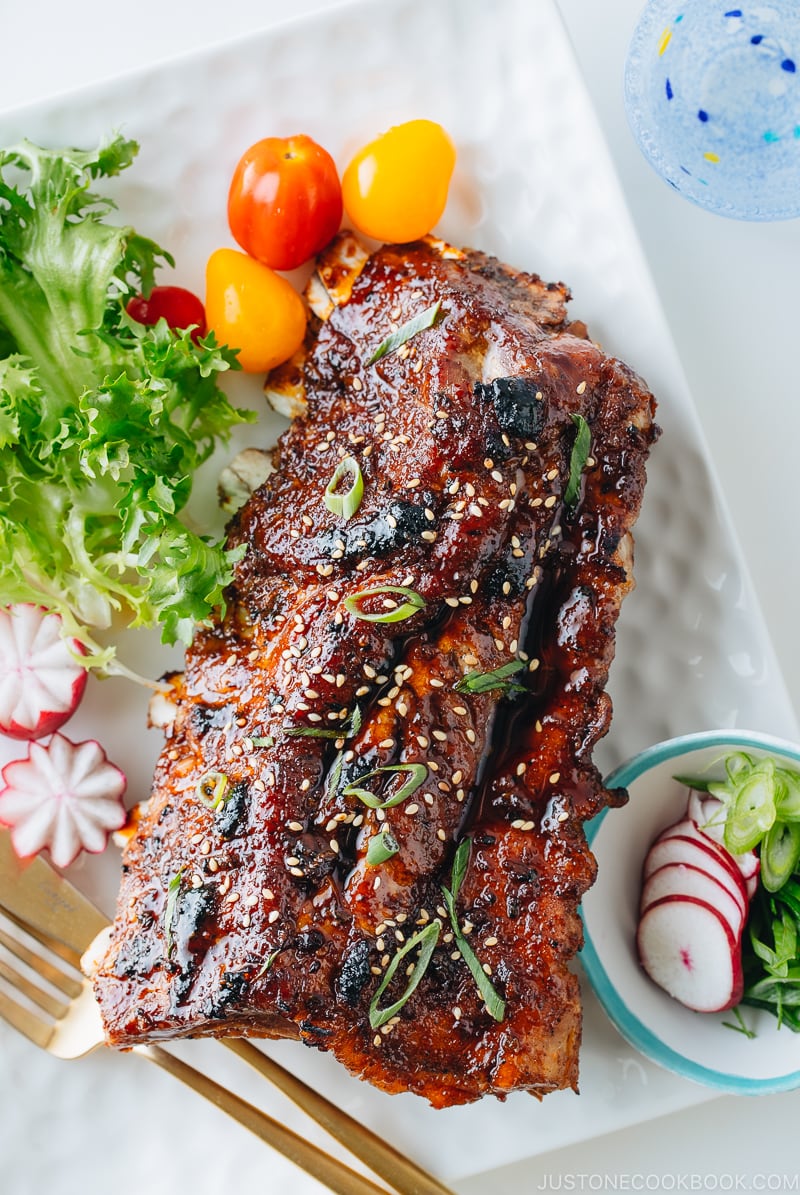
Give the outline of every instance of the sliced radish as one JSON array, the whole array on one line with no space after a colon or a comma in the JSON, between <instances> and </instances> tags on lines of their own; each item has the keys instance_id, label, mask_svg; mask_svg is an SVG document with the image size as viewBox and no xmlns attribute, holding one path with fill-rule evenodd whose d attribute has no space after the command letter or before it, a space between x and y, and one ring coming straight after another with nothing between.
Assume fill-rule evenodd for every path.
<instances>
[{"instance_id":1,"label":"sliced radish","mask_svg":"<svg viewBox=\"0 0 800 1195\"><path fill-rule=\"evenodd\" d=\"M739 1002L743 989L740 947L720 913L711 905L692 898L666 896L650 905L641 918L637 933L637 948L642 966L652 980L685 1006L699 1012L719 1012L729 1009Z\"/></svg>"},{"instance_id":2,"label":"sliced radish","mask_svg":"<svg viewBox=\"0 0 800 1195\"><path fill-rule=\"evenodd\" d=\"M14 738L30 740L46 736L64 724L78 706L86 684L87 670L74 656L85 654L83 647L76 639L63 639L63 624L60 616L29 603L20 603L0 609L0 731Z\"/></svg>"},{"instance_id":3,"label":"sliced radish","mask_svg":"<svg viewBox=\"0 0 800 1195\"><path fill-rule=\"evenodd\" d=\"M659 868L672 864L681 864L695 867L705 872L723 885L739 905L743 916L747 913L748 902L743 880L736 872L721 861L717 851L712 849L712 844L706 845L698 839L675 835L658 839L651 848L645 860L643 875L645 881Z\"/></svg>"},{"instance_id":4,"label":"sliced radish","mask_svg":"<svg viewBox=\"0 0 800 1195\"><path fill-rule=\"evenodd\" d=\"M727 869L746 901L746 887L744 877L735 859L728 851L702 832L691 819L684 819L663 832L660 838L665 839L669 837L685 837L697 842L707 851L711 852L720 864Z\"/></svg>"},{"instance_id":5,"label":"sliced radish","mask_svg":"<svg viewBox=\"0 0 800 1195\"><path fill-rule=\"evenodd\" d=\"M717 797L701 795L693 790L690 795L687 812L689 817L701 832L714 841L725 854L734 861L745 880L748 881L757 876L759 869L759 860L754 850L737 855L729 851L724 842L724 831L725 819L723 815L724 805Z\"/></svg>"},{"instance_id":6,"label":"sliced radish","mask_svg":"<svg viewBox=\"0 0 800 1195\"><path fill-rule=\"evenodd\" d=\"M47 847L55 864L61 867L69 865L82 850L97 854L105 848L109 834L123 825L126 815L122 799L126 786L126 778L119 768L110 763L100 745L94 739L76 744L57 732L46 745L35 742L29 745L27 758L11 762L2 769L2 778L5 786L0 792L0 824L11 827L11 843L19 857L26 858Z\"/></svg>"},{"instance_id":7,"label":"sliced radish","mask_svg":"<svg viewBox=\"0 0 800 1195\"><path fill-rule=\"evenodd\" d=\"M688 864L669 864L654 871L646 881L642 891L641 904L642 914L652 904L666 896L680 896L697 899L709 904L723 916L737 942L744 926L745 914L740 903L722 883L706 871Z\"/></svg>"}]
</instances>

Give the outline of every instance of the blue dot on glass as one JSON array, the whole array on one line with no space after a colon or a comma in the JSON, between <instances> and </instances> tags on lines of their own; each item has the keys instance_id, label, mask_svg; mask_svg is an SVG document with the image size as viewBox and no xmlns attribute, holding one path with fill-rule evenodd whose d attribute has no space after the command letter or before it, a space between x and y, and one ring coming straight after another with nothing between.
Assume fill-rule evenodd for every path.
<instances>
[{"instance_id":1,"label":"blue dot on glass","mask_svg":"<svg viewBox=\"0 0 800 1195\"><path fill-rule=\"evenodd\" d=\"M796 66L794 61L788 58L782 61L781 66L782 69L790 73L796 73Z\"/></svg>"},{"instance_id":2,"label":"blue dot on glass","mask_svg":"<svg viewBox=\"0 0 800 1195\"><path fill-rule=\"evenodd\" d=\"M751 44L755 45L759 45L764 40L763 35L755 35L751 37Z\"/></svg>"},{"instance_id":3,"label":"blue dot on glass","mask_svg":"<svg viewBox=\"0 0 800 1195\"><path fill-rule=\"evenodd\" d=\"M723 15L728 18L741 18L744 12L740 9L735 9L733 10L729 10Z\"/></svg>"},{"instance_id":4,"label":"blue dot on glass","mask_svg":"<svg viewBox=\"0 0 800 1195\"><path fill-rule=\"evenodd\" d=\"M691 173L686 167L681 165L680 168L682 172L691 177Z\"/></svg>"},{"instance_id":5,"label":"blue dot on glass","mask_svg":"<svg viewBox=\"0 0 800 1195\"><path fill-rule=\"evenodd\" d=\"M707 112L701 109L697 113L699 121L706 122L710 119Z\"/></svg>"},{"instance_id":6,"label":"blue dot on glass","mask_svg":"<svg viewBox=\"0 0 800 1195\"><path fill-rule=\"evenodd\" d=\"M667 100L671 100L673 97L673 90L669 78L667 78L666 81L666 88L665 86Z\"/></svg>"}]
</instances>

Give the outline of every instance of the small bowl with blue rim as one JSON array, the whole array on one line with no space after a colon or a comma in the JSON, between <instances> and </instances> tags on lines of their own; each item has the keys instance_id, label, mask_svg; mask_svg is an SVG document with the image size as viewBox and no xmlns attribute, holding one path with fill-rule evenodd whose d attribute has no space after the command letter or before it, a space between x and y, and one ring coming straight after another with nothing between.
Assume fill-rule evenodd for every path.
<instances>
[{"instance_id":1,"label":"small bowl with blue rim","mask_svg":"<svg viewBox=\"0 0 800 1195\"><path fill-rule=\"evenodd\" d=\"M755 760L770 758L791 769L800 770L800 746L765 734L740 730L711 730L674 738L649 747L616 769L605 781L608 786L627 788L630 800L624 808L606 810L587 825L587 838L598 863L597 881L584 898L582 907L585 941L580 958L585 973L604 1010L623 1037L642 1054L665 1069L720 1092L755 1095L787 1091L800 1087L800 1035L767 1011L743 1005L725 1013L699 1013L689 1010L650 980L639 963L636 946L643 864L649 848L660 832L686 815L687 786L679 777L724 774L724 759L741 751Z\"/></svg>"},{"instance_id":2,"label":"small bowl with blue rim","mask_svg":"<svg viewBox=\"0 0 800 1195\"><path fill-rule=\"evenodd\" d=\"M800 4L793 0L733 4L728 0L650 0L634 31L626 61L624 84L625 105L632 131L646 159L670 185L695 204L718 214L746 220L778 220L800 216Z\"/></svg>"}]
</instances>

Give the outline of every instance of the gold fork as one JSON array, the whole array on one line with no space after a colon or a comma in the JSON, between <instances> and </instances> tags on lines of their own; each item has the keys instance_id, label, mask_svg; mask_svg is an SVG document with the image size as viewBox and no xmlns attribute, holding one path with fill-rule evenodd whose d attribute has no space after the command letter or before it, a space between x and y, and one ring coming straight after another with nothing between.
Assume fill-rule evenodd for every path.
<instances>
[{"instance_id":1,"label":"gold fork","mask_svg":"<svg viewBox=\"0 0 800 1195\"><path fill-rule=\"evenodd\" d=\"M16 935L0 930L0 945L67 999L56 998L0 959L0 978L46 1014L47 1020L0 992L0 1016L36 1044L60 1058L77 1058L104 1043L100 1015L88 981L78 974L80 957L98 935L107 931L107 920L93 904L39 858L21 867L11 849L7 834L0 831L0 913L49 952L49 958L30 948ZM448 1188L245 1040L234 1039L221 1043L267 1078L400 1195L453 1195ZM160 1047L140 1046L133 1051L157 1064L207 1098L339 1195L387 1195L382 1189Z\"/></svg>"}]
</instances>

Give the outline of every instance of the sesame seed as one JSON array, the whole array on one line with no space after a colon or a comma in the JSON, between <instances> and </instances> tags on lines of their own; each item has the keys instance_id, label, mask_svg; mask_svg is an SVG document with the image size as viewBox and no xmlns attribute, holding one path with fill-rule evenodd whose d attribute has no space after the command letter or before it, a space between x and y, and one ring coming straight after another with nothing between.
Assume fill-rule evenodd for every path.
<instances>
[{"instance_id":1,"label":"sesame seed","mask_svg":"<svg viewBox=\"0 0 800 1195\"><path fill-rule=\"evenodd\" d=\"M240 897L240 892L230 892L226 897L224 903L231 906L235 904L239 901Z\"/></svg>"},{"instance_id":2,"label":"sesame seed","mask_svg":"<svg viewBox=\"0 0 800 1195\"><path fill-rule=\"evenodd\" d=\"M266 887L261 890L263 898L270 900L274 899L274 894L272 890Z\"/></svg>"},{"instance_id":3,"label":"sesame seed","mask_svg":"<svg viewBox=\"0 0 800 1195\"><path fill-rule=\"evenodd\" d=\"M381 1046L382 1042L382 1037L378 1032L373 1039L373 1046L377 1047Z\"/></svg>"},{"instance_id":4,"label":"sesame seed","mask_svg":"<svg viewBox=\"0 0 800 1195\"><path fill-rule=\"evenodd\" d=\"M427 530L421 533L420 538L425 541L430 543L435 542L437 537L436 532Z\"/></svg>"},{"instance_id":5,"label":"sesame seed","mask_svg":"<svg viewBox=\"0 0 800 1195\"><path fill-rule=\"evenodd\" d=\"M556 495L550 495L544 502L544 507L548 509L552 508L555 504L557 500Z\"/></svg>"},{"instance_id":6,"label":"sesame seed","mask_svg":"<svg viewBox=\"0 0 800 1195\"><path fill-rule=\"evenodd\" d=\"M549 782L552 784L556 784L559 782L561 774L557 770L549 776Z\"/></svg>"},{"instance_id":7,"label":"sesame seed","mask_svg":"<svg viewBox=\"0 0 800 1195\"><path fill-rule=\"evenodd\" d=\"M432 688L443 688L445 683L445 682L440 679L436 677L431 677L429 682Z\"/></svg>"},{"instance_id":8,"label":"sesame seed","mask_svg":"<svg viewBox=\"0 0 800 1195\"><path fill-rule=\"evenodd\" d=\"M268 923L273 924L280 918L280 913L276 908L269 913L268 918Z\"/></svg>"},{"instance_id":9,"label":"sesame seed","mask_svg":"<svg viewBox=\"0 0 800 1195\"><path fill-rule=\"evenodd\" d=\"M474 731L470 728L468 728L465 733L468 740L473 745L476 741L476 736Z\"/></svg>"},{"instance_id":10,"label":"sesame seed","mask_svg":"<svg viewBox=\"0 0 800 1195\"><path fill-rule=\"evenodd\" d=\"M338 843L335 839L331 839L329 843L331 850L336 854L338 854L340 849Z\"/></svg>"},{"instance_id":11,"label":"sesame seed","mask_svg":"<svg viewBox=\"0 0 800 1195\"><path fill-rule=\"evenodd\" d=\"M191 886L196 889L202 887L204 882L202 876L196 873L192 875Z\"/></svg>"},{"instance_id":12,"label":"sesame seed","mask_svg":"<svg viewBox=\"0 0 800 1195\"><path fill-rule=\"evenodd\" d=\"M380 886L381 882L381 877L377 875L373 883L373 890L377 890Z\"/></svg>"},{"instance_id":13,"label":"sesame seed","mask_svg":"<svg viewBox=\"0 0 800 1195\"><path fill-rule=\"evenodd\" d=\"M557 821L562 822L568 820L570 814L566 811L563 811L558 814Z\"/></svg>"},{"instance_id":14,"label":"sesame seed","mask_svg":"<svg viewBox=\"0 0 800 1195\"><path fill-rule=\"evenodd\" d=\"M453 1010L453 1016L456 1021L460 1020L462 1015L462 1009L458 1006L454 1006L452 1012Z\"/></svg>"},{"instance_id":15,"label":"sesame seed","mask_svg":"<svg viewBox=\"0 0 800 1195\"><path fill-rule=\"evenodd\" d=\"M213 873L216 873L219 869L219 862L214 858L210 858L207 864L208 870Z\"/></svg>"},{"instance_id":16,"label":"sesame seed","mask_svg":"<svg viewBox=\"0 0 800 1195\"><path fill-rule=\"evenodd\" d=\"M421 478L416 477L411 479L407 482L407 488L417 488L421 483Z\"/></svg>"},{"instance_id":17,"label":"sesame seed","mask_svg":"<svg viewBox=\"0 0 800 1195\"><path fill-rule=\"evenodd\" d=\"M423 735L418 735L416 736L418 744L422 749L426 749L429 745L429 741L427 737Z\"/></svg>"},{"instance_id":18,"label":"sesame seed","mask_svg":"<svg viewBox=\"0 0 800 1195\"><path fill-rule=\"evenodd\" d=\"M520 777L524 775L527 769L527 765L524 762L517 765L516 771L516 775Z\"/></svg>"},{"instance_id":19,"label":"sesame seed","mask_svg":"<svg viewBox=\"0 0 800 1195\"><path fill-rule=\"evenodd\" d=\"M384 749L388 749L392 748L395 744L394 738L386 738L378 744L379 748Z\"/></svg>"},{"instance_id":20,"label":"sesame seed","mask_svg":"<svg viewBox=\"0 0 800 1195\"><path fill-rule=\"evenodd\" d=\"M360 392L363 388L363 383L359 377L354 377L352 383L353 389Z\"/></svg>"},{"instance_id":21,"label":"sesame seed","mask_svg":"<svg viewBox=\"0 0 800 1195\"><path fill-rule=\"evenodd\" d=\"M405 807L405 813L409 816L413 816L418 812L419 806L417 803L413 803Z\"/></svg>"},{"instance_id":22,"label":"sesame seed","mask_svg":"<svg viewBox=\"0 0 800 1195\"><path fill-rule=\"evenodd\" d=\"M462 716L466 715L468 711L467 711L466 707L458 705L453 707L453 712L458 715Z\"/></svg>"},{"instance_id":23,"label":"sesame seed","mask_svg":"<svg viewBox=\"0 0 800 1195\"><path fill-rule=\"evenodd\" d=\"M290 867L290 874L298 878L302 878L305 873L301 868L297 867Z\"/></svg>"},{"instance_id":24,"label":"sesame seed","mask_svg":"<svg viewBox=\"0 0 800 1195\"><path fill-rule=\"evenodd\" d=\"M488 963L484 963L482 966L483 971L489 976L493 975L492 974L492 968Z\"/></svg>"},{"instance_id":25,"label":"sesame seed","mask_svg":"<svg viewBox=\"0 0 800 1195\"><path fill-rule=\"evenodd\" d=\"M210 841L206 839L200 846L200 853L204 856L210 855L211 851L211 845Z\"/></svg>"},{"instance_id":26,"label":"sesame seed","mask_svg":"<svg viewBox=\"0 0 800 1195\"><path fill-rule=\"evenodd\" d=\"M445 842L447 838L446 832L441 827L437 831L437 837L440 841Z\"/></svg>"},{"instance_id":27,"label":"sesame seed","mask_svg":"<svg viewBox=\"0 0 800 1195\"><path fill-rule=\"evenodd\" d=\"M576 392L579 394L583 394L587 387L586 381L581 381L576 388Z\"/></svg>"},{"instance_id":28,"label":"sesame seed","mask_svg":"<svg viewBox=\"0 0 800 1195\"><path fill-rule=\"evenodd\" d=\"M545 475L547 481L555 480L558 476L558 468L551 468Z\"/></svg>"},{"instance_id":29,"label":"sesame seed","mask_svg":"<svg viewBox=\"0 0 800 1195\"><path fill-rule=\"evenodd\" d=\"M442 742L447 741L447 734L440 730L433 730L432 733L433 738L437 740Z\"/></svg>"},{"instance_id":30,"label":"sesame seed","mask_svg":"<svg viewBox=\"0 0 800 1195\"><path fill-rule=\"evenodd\" d=\"M463 778L463 774L460 769L452 774L452 780L454 784L459 784Z\"/></svg>"},{"instance_id":31,"label":"sesame seed","mask_svg":"<svg viewBox=\"0 0 800 1195\"><path fill-rule=\"evenodd\" d=\"M511 824L513 829L521 829L524 823L524 819L515 819Z\"/></svg>"},{"instance_id":32,"label":"sesame seed","mask_svg":"<svg viewBox=\"0 0 800 1195\"><path fill-rule=\"evenodd\" d=\"M449 957L454 961L458 961L461 957L460 952L456 950L456 951L451 952Z\"/></svg>"},{"instance_id":33,"label":"sesame seed","mask_svg":"<svg viewBox=\"0 0 800 1195\"><path fill-rule=\"evenodd\" d=\"M297 866L300 862L299 858L293 856L289 856L285 861L288 866Z\"/></svg>"},{"instance_id":34,"label":"sesame seed","mask_svg":"<svg viewBox=\"0 0 800 1195\"><path fill-rule=\"evenodd\" d=\"M498 938L495 936L491 936L486 938L484 944L490 947L498 944Z\"/></svg>"},{"instance_id":35,"label":"sesame seed","mask_svg":"<svg viewBox=\"0 0 800 1195\"><path fill-rule=\"evenodd\" d=\"M287 828L291 831L296 832L302 832L303 828L304 828L302 824L296 821L292 821L287 824Z\"/></svg>"}]
</instances>

